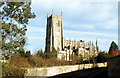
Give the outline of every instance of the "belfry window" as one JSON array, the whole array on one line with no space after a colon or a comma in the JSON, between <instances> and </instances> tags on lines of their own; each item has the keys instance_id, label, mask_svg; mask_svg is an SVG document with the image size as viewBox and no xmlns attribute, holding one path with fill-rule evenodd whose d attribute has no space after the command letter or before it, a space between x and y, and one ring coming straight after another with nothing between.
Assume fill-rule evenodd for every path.
<instances>
[{"instance_id":1,"label":"belfry window","mask_svg":"<svg viewBox=\"0 0 120 78\"><path fill-rule=\"evenodd\" d=\"M58 19L58 26L61 26L61 23Z\"/></svg>"}]
</instances>

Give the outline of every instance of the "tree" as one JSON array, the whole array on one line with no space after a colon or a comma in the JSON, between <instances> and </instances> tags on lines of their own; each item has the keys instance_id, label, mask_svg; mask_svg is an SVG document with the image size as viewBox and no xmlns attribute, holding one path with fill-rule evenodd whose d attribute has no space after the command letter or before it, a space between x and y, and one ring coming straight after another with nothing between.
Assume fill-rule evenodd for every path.
<instances>
[{"instance_id":1,"label":"tree","mask_svg":"<svg viewBox=\"0 0 120 78\"><path fill-rule=\"evenodd\" d=\"M78 64L83 62L83 56L81 55L79 56L74 56L72 61L74 65L75 64Z\"/></svg>"},{"instance_id":2,"label":"tree","mask_svg":"<svg viewBox=\"0 0 120 78\"><path fill-rule=\"evenodd\" d=\"M112 42L109 49L109 53L111 56L115 56L119 55L118 45L113 41Z\"/></svg>"},{"instance_id":3,"label":"tree","mask_svg":"<svg viewBox=\"0 0 120 78\"><path fill-rule=\"evenodd\" d=\"M55 50L57 49L53 48L51 52L45 52L46 59L47 58L57 58L57 53L59 52Z\"/></svg>"},{"instance_id":4,"label":"tree","mask_svg":"<svg viewBox=\"0 0 120 78\"><path fill-rule=\"evenodd\" d=\"M107 62L107 61L110 56L108 53L104 52L99 52L98 56L96 58L97 62Z\"/></svg>"},{"instance_id":5,"label":"tree","mask_svg":"<svg viewBox=\"0 0 120 78\"><path fill-rule=\"evenodd\" d=\"M2 45L1 49L3 53L3 55L4 57L6 53L8 56L12 54L11 53L15 52L13 53L15 53L23 51L24 50L22 50L26 42L25 34L26 34L27 29L26 27L28 23L29 19L34 18L35 18L35 14L33 13L31 13L31 6L30 8L31 2L2 2L1 4L0 2L0 6L2 10L1 12L0 12L2 20L0 32L1 32L0 36L2 37L2 42L1 40L0 45Z\"/></svg>"},{"instance_id":6,"label":"tree","mask_svg":"<svg viewBox=\"0 0 120 78\"><path fill-rule=\"evenodd\" d=\"M111 52L115 50L118 50L118 46L113 40L110 46L109 51L110 52Z\"/></svg>"},{"instance_id":7,"label":"tree","mask_svg":"<svg viewBox=\"0 0 120 78\"><path fill-rule=\"evenodd\" d=\"M25 57L30 57L31 55L30 49L29 51L26 51Z\"/></svg>"},{"instance_id":8,"label":"tree","mask_svg":"<svg viewBox=\"0 0 120 78\"><path fill-rule=\"evenodd\" d=\"M45 56L44 52L42 50L38 50L36 54L34 55L36 56L44 58Z\"/></svg>"}]
</instances>

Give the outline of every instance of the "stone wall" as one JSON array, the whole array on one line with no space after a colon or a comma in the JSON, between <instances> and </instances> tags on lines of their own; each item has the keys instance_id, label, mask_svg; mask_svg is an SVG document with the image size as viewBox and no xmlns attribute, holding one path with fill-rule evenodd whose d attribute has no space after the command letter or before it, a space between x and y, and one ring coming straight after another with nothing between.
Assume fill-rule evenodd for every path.
<instances>
[{"instance_id":1,"label":"stone wall","mask_svg":"<svg viewBox=\"0 0 120 78\"><path fill-rule=\"evenodd\" d=\"M120 54L119 56L113 57L108 60L108 74L109 78L120 78Z\"/></svg>"},{"instance_id":2,"label":"stone wall","mask_svg":"<svg viewBox=\"0 0 120 78\"><path fill-rule=\"evenodd\" d=\"M93 67L93 64L82 64L78 65L74 65L60 66L56 66L48 67L34 68L23 68L26 69L26 72L25 76L52 76L60 74L74 71L79 70L91 68ZM107 63L97 63L97 66L100 67L106 67L107 65Z\"/></svg>"}]
</instances>

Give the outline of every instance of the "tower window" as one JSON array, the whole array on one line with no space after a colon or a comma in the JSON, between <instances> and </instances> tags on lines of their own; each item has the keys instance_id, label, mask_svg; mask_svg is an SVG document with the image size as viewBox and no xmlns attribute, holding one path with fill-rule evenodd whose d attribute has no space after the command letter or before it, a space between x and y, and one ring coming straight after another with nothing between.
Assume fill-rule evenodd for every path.
<instances>
[{"instance_id":1,"label":"tower window","mask_svg":"<svg viewBox=\"0 0 120 78\"><path fill-rule=\"evenodd\" d=\"M60 23L61 23L58 19L58 26L62 26L61 25Z\"/></svg>"}]
</instances>

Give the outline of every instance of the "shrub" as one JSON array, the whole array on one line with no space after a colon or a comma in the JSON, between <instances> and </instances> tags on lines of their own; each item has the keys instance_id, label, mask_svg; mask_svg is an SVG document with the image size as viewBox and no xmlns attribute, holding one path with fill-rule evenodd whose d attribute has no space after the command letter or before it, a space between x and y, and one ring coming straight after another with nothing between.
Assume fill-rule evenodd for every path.
<instances>
[{"instance_id":1,"label":"shrub","mask_svg":"<svg viewBox=\"0 0 120 78\"><path fill-rule=\"evenodd\" d=\"M82 62L83 62L83 57L82 56L78 57L79 56L74 56L74 59L72 60L72 64L78 64Z\"/></svg>"},{"instance_id":2,"label":"shrub","mask_svg":"<svg viewBox=\"0 0 120 78\"><path fill-rule=\"evenodd\" d=\"M30 67L30 65L27 59L28 58L21 57L20 54L14 54L16 55L12 56L10 63L15 66L18 67Z\"/></svg>"},{"instance_id":3,"label":"shrub","mask_svg":"<svg viewBox=\"0 0 120 78\"><path fill-rule=\"evenodd\" d=\"M79 64L82 60L82 57L74 57L73 61L59 60L58 59L54 57L48 58L44 58L40 56L34 55L36 56L32 56L32 55L28 57L23 57L19 54L14 54L16 55L13 55L10 61L10 65L11 64L14 66L19 67L23 67L21 68L26 67L41 67L54 66L69 65Z\"/></svg>"},{"instance_id":4,"label":"shrub","mask_svg":"<svg viewBox=\"0 0 120 78\"><path fill-rule=\"evenodd\" d=\"M34 56L30 56L28 59L29 64L33 67L42 67L47 65L46 59L44 59L40 57Z\"/></svg>"},{"instance_id":5,"label":"shrub","mask_svg":"<svg viewBox=\"0 0 120 78\"><path fill-rule=\"evenodd\" d=\"M70 64L64 60L59 60L54 58L50 58L50 59L39 57L35 56L31 56L28 58L29 64L33 67L41 67L54 66L55 66L65 65Z\"/></svg>"},{"instance_id":6,"label":"shrub","mask_svg":"<svg viewBox=\"0 0 120 78\"><path fill-rule=\"evenodd\" d=\"M15 76L23 78L25 71L25 70L17 68L17 67L10 65L12 64L7 63L3 63L2 66L2 74L3 78L5 77L6 78L8 77L9 78L9 76Z\"/></svg>"},{"instance_id":7,"label":"shrub","mask_svg":"<svg viewBox=\"0 0 120 78\"><path fill-rule=\"evenodd\" d=\"M42 50L38 50L36 54L34 55L40 57L45 58L45 54Z\"/></svg>"},{"instance_id":8,"label":"shrub","mask_svg":"<svg viewBox=\"0 0 120 78\"><path fill-rule=\"evenodd\" d=\"M104 52L100 52L96 58L97 62L106 62L110 56L109 54Z\"/></svg>"}]
</instances>

